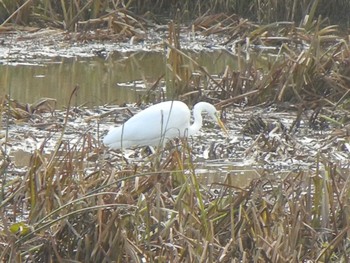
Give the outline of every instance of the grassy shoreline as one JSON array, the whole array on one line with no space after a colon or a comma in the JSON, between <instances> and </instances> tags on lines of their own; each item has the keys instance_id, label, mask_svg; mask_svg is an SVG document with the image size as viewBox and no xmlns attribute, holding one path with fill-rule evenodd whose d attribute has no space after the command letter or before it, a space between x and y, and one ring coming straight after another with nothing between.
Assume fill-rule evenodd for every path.
<instances>
[{"instance_id":1,"label":"grassy shoreline","mask_svg":"<svg viewBox=\"0 0 350 263\"><path fill-rule=\"evenodd\" d=\"M98 19L102 19L108 14L119 14L132 17L134 14L140 19L142 15L155 18L164 16L182 22L195 19L207 14L211 14L225 13L230 15L235 14L247 18L260 24L272 23L279 21L293 21L300 25L307 17L314 21L320 17L329 19L331 24L336 24L349 25L349 20L348 15L350 8L350 2L342 0L335 0L331 2L324 0L310 0L306 1L298 0L294 1L290 0L276 1L267 0L261 1L224 0L216 1L199 0L195 1L184 0L172 1L144 0L118 1L112 0L89 0L72 2L67 0L58 1L50 0L4 0L0 2L0 21L6 21L17 24L28 25L31 23L36 23L44 27L48 25L58 27L74 30L76 22Z\"/></svg>"},{"instance_id":2,"label":"grassy shoreline","mask_svg":"<svg viewBox=\"0 0 350 263\"><path fill-rule=\"evenodd\" d=\"M75 141L65 139L68 122L76 116L78 109L67 107L66 113L53 128L59 135L55 141L54 150L47 153L51 134L31 153L28 167L13 178L9 172L14 165L7 155L6 148L11 141L7 133L1 150L0 259L5 262L252 262L348 262L350 252L349 231L349 167L341 167L329 157L328 147L339 148L342 154L339 158L349 159L349 135L348 126L350 73L348 69L350 58L349 40L334 26L330 26L328 20L318 15L333 17L338 11L339 19L348 7L347 1L338 1L337 9L318 10L330 1L305 1L306 7L301 5L301 1L246 1L244 5L237 1L185 1L179 10L167 1L157 3L178 20L169 26L165 45L170 54L164 65L169 69L164 77L169 88L173 87L172 96L191 101L201 99L216 101L218 106L225 110L237 103L248 105L274 105L281 107L285 103L297 110L296 117L288 130L280 128L279 132L284 136L284 147L279 147L282 137L274 137L276 129L269 129L266 123L254 119L247 121L246 130L255 130L254 144L245 152L264 150L266 154L294 154L295 158L306 157L299 154L292 138L297 132L302 118L307 115L310 128L322 131L329 125L335 128L314 157L313 168L292 171L286 176L267 174L250 182L249 186L242 188L232 186L228 179L209 188L199 182L194 153L185 141L182 148L174 147L145 158L142 163L129 162L119 152L109 158L97 135L88 130L77 132ZM73 31L81 27L85 31L105 28L104 33L132 37L149 26L145 8L156 1L129 1L126 7L121 7L119 1L74 1L48 1L0 1L0 14L3 24L0 31L11 24L20 25L50 26ZM187 10L192 10L197 18L190 29L202 35L227 34L225 45L232 48L227 50L238 56L238 69L227 68L223 74L215 78L182 50L178 24L189 17ZM52 100L40 100L37 105L21 104L4 96L1 104L2 128L7 129L8 125L28 121ZM266 25L258 25L240 17L223 14L204 14L208 9L217 12L233 8L240 8ZM248 52L261 47L276 47L275 51L267 55L264 69ZM287 13L287 19L304 20L299 27L290 22L274 22ZM54 117L56 111L47 106ZM221 147L235 147L223 143Z\"/></svg>"}]
</instances>

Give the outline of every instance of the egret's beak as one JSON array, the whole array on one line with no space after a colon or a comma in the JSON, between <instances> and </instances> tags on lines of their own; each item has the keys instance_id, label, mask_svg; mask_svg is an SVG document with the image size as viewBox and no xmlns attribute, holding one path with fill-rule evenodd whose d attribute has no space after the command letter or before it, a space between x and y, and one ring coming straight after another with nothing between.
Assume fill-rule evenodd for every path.
<instances>
[{"instance_id":1,"label":"egret's beak","mask_svg":"<svg viewBox=\"0 0 350 263\"><path fill-rule=\"evenodd\" d=\"M219 113L215 114L216 118L218 124L221 128L226 134L227 136L229 135L228 131L224 125L220 118Z\"/></svg>"}]
</instances>

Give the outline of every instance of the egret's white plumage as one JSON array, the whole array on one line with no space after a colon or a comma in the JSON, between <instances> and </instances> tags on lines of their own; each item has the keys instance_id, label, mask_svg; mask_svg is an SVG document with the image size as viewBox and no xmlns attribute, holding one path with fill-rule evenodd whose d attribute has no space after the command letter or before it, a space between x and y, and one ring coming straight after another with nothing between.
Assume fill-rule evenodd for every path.
<instances>
[{"instance_id":1,"label":"egret's white plumage","mask_svg":"<svg viewBox=\"0 0 350 263\"><path fill-rule=\"evenodd\" d=\"M112 128L104 138L103 143L111 148L116 149L127 148L135 146L157 146L162 145L168 140L177 137L185 137L190 136L199 131L202 126L202 112L206 111L210 117L214 120L226 131L219 117L218 111L216 109L212 104L204 102L199 102L194 106L193 111L194 123L190 125L191 113L186 104L180 101L168 101L166 102L158 103L138 113L132 117L121 126Z\"/></svg>"}]
</instances>

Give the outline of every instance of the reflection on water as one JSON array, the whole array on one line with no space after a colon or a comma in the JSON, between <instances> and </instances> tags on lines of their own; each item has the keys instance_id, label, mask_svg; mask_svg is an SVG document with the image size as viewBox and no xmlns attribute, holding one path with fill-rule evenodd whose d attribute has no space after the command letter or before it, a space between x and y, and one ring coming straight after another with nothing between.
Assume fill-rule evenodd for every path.
<instances>
[{"instance_id":1,"label":"reflection on water","mask_svg":"<svg viewBox=\"0 0 350 263\"><path fill-rule=\"evenodd\" d=\"M216 188L215 184L224 184L231 187L245 188L249 186L249 185L252 180L260 178L262 171L260 171L251 167L247 167L240 165L228 165L224 163L216 163L214 167L211 163L205 163L202 168L196 169L196 173L201 183L211 188Z\"/></svg>"},{"instance_id":2,"label":"reflection on water","mask_svg":"<svg viewBox=\"0 0 350 263\"><path fill-rule=\"evenodd\" d=\"M149 86L164 74L166 66L164 54L159 52L137 52L135 53L114 53L106 59L100 57L86 58L60 58L35 61L30 61L30 63L20 64L13 62L9 62L0 66L0 74L1 94L10 94L12 98L16 99L22 102L32 103L40 98L46 97L55 98L59 107L66 106L69 99L69 96L75 86L79 84L80 88L74 100L74 105L79 105L86 104L87 106L102 105L108 103L115 104L119 104L136 102L145 90L144 86ZM207 69L209 73L214 74L222 73L226 66L235 67L235 58L224 51L216 51L214 52L206 52L192 53L192 57L201 65ZM143 85L135 85L134 81L141 81Z\"/></svg>"},{"instance_id":3,"label":"reflection on water","mask_svg":"<svg viewBox=\"0 0 350 263\"><path fill-rule=\"evenodd\" d=\"M221 162L216 159L215 163L209 162L204 162L198 165L201 166L195 170L198 177L198 179L203 185L207 185L208 188L215 189L224 186L236 188L240 188L244 189L248 187L252 181L261 178L267 178L283 180L292 174L297 174L299 170L295 170L291 171L289 166L285 167L285 169L276 169L276 167L262 167L258 165L258 163L247 165L242 161L237 161L229 160L231 161Z\"/></svg>"}]
</instances>

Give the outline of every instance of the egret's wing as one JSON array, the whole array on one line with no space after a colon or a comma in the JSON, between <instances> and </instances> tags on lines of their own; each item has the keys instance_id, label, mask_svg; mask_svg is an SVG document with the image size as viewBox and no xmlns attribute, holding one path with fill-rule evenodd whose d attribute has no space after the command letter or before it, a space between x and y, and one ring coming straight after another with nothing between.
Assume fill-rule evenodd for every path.
<instances>
[{"instance_id":1,"label":"egret's wing","mask_svg":"<svg viewBox=\"0 0 350 263\"><path fill-rule=\"evenodd\" d=\"M163 104L161 105L155 105L150 107L134 116L130 119L124 124L124 133L123 138L128 140L143 141L149 140L159 139L166 133L170 136L169 132L178 134L172 136L180 136L181 131L184 129L187 124L187 119L189 119L188 113L181 107L177 107L175 103L171 108L171 104Z\"/></svg>"},{"instance_id":2,"label":"egret's wing","mask_svg":"<svg viewBox=\"0 0 350 263\"><path fill-rule=\"evenodd\" d=\"M122 126L112 129L104 139L104 143L108 145L117 141L123 140L129 145L157 145L162 138L172 138L178 136L183 136L184 132L189 126L190 112L185 104L177 104L168 102L170 103L163 103L152 106L135 115L126 122Z\"/></svg>"}]
</instances>

